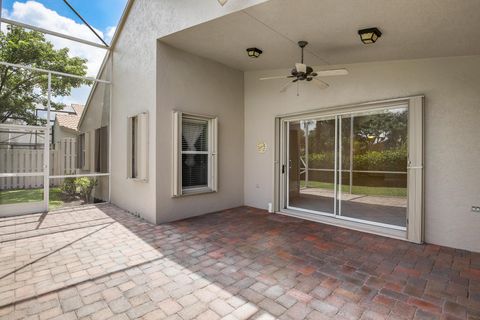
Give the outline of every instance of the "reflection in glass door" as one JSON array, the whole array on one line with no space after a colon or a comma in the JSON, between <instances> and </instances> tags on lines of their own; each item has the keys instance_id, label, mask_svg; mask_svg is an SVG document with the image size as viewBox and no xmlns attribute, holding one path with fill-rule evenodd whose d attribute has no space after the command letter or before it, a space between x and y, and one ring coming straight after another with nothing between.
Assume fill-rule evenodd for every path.
<instances>
[{"instance_id":1,"label":"reflection in glass door","mask_svg":"<svg viewBox=\"0 0 480 320\"><path fill-rule=\"evenodd\" d=\"M290 207L331 214L335 214L335 171L336 121L335 117L297 121L293 121L289 123L289 205Z\"/></svg>"},{"instance_id":2,"label":"reflection in glass door","mask_svg":"<svg viewBox=\"0 0 480 320\"><path fill-rule=\"evenodd\" d=\"M339 175L338 199L339 203L337 212L339 216L391 226L406 227L407 201L407 137L408 109L404 107L388 109L339 116L339 168L341 168Z\"/></svg>"},{"instance_id":3,"label":"reflection in glass door","mask_svg":"<svg viewBox=\"0 0 480 320\"><path fill-rule=\"evenodd\" d=\"M289 121L287 127L287 139L288 183L287 208L319 214L333 215L337 218L402 229L406 228L407 201L408 107L401 106L393 108L378 109L366 112L344 114L328 117Z\"/></svg>"}]
</instances>

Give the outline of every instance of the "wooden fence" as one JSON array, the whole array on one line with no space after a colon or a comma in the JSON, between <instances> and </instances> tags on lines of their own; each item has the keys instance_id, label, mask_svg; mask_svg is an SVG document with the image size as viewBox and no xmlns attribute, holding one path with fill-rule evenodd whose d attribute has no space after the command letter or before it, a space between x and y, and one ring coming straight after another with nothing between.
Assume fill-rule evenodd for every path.
<instances>
[{"instance_id":1,"label":"wooden fence","mask_svg":"<svg viewBox=\"0 0 480 320\"><path fill-rule=\"evenodd\" d=\"M43 172L44 156L44 150L16 149L0 149L0 172L5 173L24 173ZM72 138L66 138L54 144L50 151L50 175L64 175L76 173L76 164L77 156L76 139ZM31 177L16 177L0 178L0 190L11 189L26 189L39 188L43 187L43 175ZM60 185L64 179L51 179L50 184L52 186Z\"/></svg>"}]
</instances>

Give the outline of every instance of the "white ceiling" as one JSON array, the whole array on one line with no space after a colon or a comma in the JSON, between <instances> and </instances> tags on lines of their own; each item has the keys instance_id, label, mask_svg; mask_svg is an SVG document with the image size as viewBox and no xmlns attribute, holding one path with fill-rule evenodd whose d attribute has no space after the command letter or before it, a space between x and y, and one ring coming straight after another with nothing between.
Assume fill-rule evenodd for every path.
<instances>
[{"instance_id":1,"label":"white ceiling","mask_svg":"<svg viewBox=\"0 0 480 320\"><path fill-rule=\"evenodd\" d=\"M176 33L160 39L164 42L174 47L211 59L240 70L274 69L290 67L299 60L300 51L296 45L297 40L306 40L310 42L306 56L306 62L310 65L333 65L362 62L480 54L480 0L284 0L271 0L267 2ZM357 32L361 28L377 26L384 35L373 45L363 45L360 41ZM264 53L259 59L248 58L244 49L253 46L263 49Z\"/></svg>"}]
</instances>

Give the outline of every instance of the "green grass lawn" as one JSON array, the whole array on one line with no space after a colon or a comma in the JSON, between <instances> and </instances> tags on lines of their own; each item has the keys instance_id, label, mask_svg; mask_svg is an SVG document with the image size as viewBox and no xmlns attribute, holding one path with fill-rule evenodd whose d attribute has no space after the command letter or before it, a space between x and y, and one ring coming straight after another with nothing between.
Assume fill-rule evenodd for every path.
<instances>
[{"instance_id":1,"label":"green grass lawn","mask_svg":"<svg viewBox=\"0 0 480 320\"><path fill-rule=\"evenodd\" d=\"M38 189L28 189L6 190L0 190L0 204L7 204L28 203L42 201L43 199L43 187ZM54 187L50 188L49 207L51 209L57 208L61 206L64 202L62 199L62 193L59 187Z\"/></svg>"},{"instance_id":2,"label":"green grass lawn","mask_svg":"<svg viewBox=\"0 0 480 320\"><path fill-rule=\"evenodd\" d=\"M352 194L375 196L382 196L403 197L407 196L407 188L385 187L378 187L356 186L352 186ZM314 181L309 181L309 188L319 188L331 190L335 189L333 183L329 183ZM350 193L349 185L342 185L342 193ZM305 181L301 181L301 187L305 187Z\"/></svg>"}]
</instances>

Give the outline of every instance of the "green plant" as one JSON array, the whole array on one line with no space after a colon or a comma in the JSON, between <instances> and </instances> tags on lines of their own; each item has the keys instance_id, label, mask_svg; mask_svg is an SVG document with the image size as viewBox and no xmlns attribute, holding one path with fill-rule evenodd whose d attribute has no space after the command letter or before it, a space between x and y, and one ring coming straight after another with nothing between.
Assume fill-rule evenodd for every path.
<instances>
[{"instance_id":1,"label":"green plant","mask_svg":"<svg viewBox=\"0 0 480 320\"><path fill-rule=\"evenodd\" d=\"M83 177L75 179L75 185L78 189L81 197L86 203L90 203L91 201L91 195L93 190L96 185L98 185L98 181L96 178Z\"/></svg>"},{"instance_id":2,"label":"green plant","mask_svg":"<svg viewBox=\"0 0 480 320\"><path fill-rule=\"evenodd\" d=\"M406 171L408 153L406 144L396 149L388 149L380 151L368 151L358 154L354 154L353 159L353 166L354 170L366 170L389 171ZM326 152L324 153L309 153L309 167L312 168L332 169L334 165L334 152ZM344 165L349 162L349 157L344 155L342 159Z\"/></svg>"},{"instance_id":3,"label":"green plant","mask_svg":"<svg viewBox=\"0 0 480 320\"><path fill-rule=\"evenodd\" d=\"M87 74L87 60L79 57L72 57L68 48L58 49L40 32L27 30L20 27L7 26L7 30L0 30L0 61L24 65L82 76ZM21 120L27 124L33 125L46 124L45 120L38 117L35 110L41 105L46 106L47 102L48 78L46 74L40 72L15 68L11 66L1 65L0 70L0 123L4 123L9 119ZM51 93L53 97L70 95L73 88L77 88L84 84L89 84L89 81L79 78L54 76L51 80ZM52 109L59 110L65 107L64 103L50 101Z\"/></svg>"},{"instance_id":4,"label":"green plant","mask_svg":"<svg viewBox=\"0 0 480 320\"><path fill-rule=\"evenodd\" d=\"M373 170L396 171L406 171L407 161L408 154L406 146L396 149L389 149L381 151L368 151L363 154L355 155L354 158L354 169L359 170Z\"/></svg>"},{"instance_id":5,"label":"green plant","mask_svg":"<svg viewBox=\"0 0 480 320\"><path fill-rule=\"evenodd\" d=\"M60 188L63 194L64 194L70 199L75 197L77 193L77 187L75 183L76 178L65 178L65 179Z\"/></svg>"}]
</instances>

